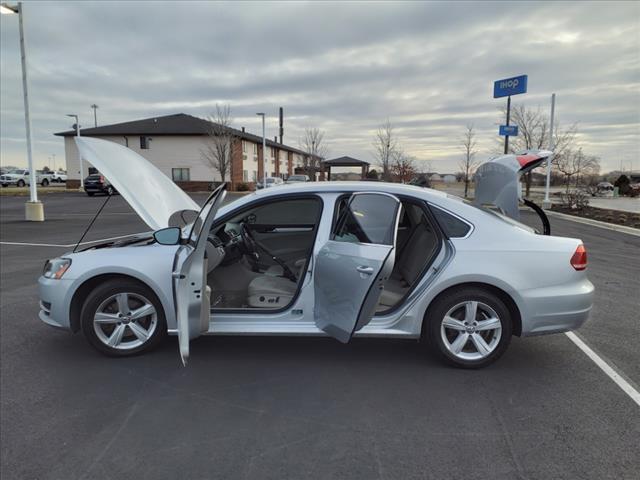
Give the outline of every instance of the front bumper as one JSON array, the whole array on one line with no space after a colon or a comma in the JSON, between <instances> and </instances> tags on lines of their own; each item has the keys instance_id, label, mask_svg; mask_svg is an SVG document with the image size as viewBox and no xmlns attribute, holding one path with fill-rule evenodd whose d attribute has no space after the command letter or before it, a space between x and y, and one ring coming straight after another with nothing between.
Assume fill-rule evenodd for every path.
<instances>
[{"instance_id":1,"label":"front bumper","mask_svg":"<svg viewBox=\"0 0 640 480\"><path fill-rule=\"evenodd\" d=\"M523 304L522 319L522 336L531 336L563 332L578 329L587 321L593 304L594 286L588 279L584 278L576 282L564 285L558 285L528 290L521 292Z\"/></svg>"},{"instance_id":2,"label":"front bumper","mask_svg":"<svg viewBox=\"0 0 640 480\"><path fill-rule=\"evenodd\" d=\"M66 329L70 329L69 312L69 307L72 293L71 291L72 281L63 279L58 280L45 278L41 276L38 281L38 287L40 302L39 318L45 323L51 326Z\"/></svg>"}]
</instances>

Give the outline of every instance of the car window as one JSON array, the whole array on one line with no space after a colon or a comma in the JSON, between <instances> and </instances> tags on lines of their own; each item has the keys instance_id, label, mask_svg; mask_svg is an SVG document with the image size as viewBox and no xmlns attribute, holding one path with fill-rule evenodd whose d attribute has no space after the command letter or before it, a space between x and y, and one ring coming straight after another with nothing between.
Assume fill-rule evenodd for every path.
<instances>
[{"instance_id":1,"label":"car window","mask_svg":"<svg viewBox=\"0 0 640 480\"><path fill-rule=\"evenodd\" d=\"M229 222L235 224L240 223L246 220L251 224L264 225L276 225L299 226L304 225L308 226L316 223L320 212L321 206L320 202L318 198L300 198L296 199L290 199L271 202L254 207L232 218Z\"/></svg>"},{"instance_id":2,"label":"car window","mask_svg":"<svg viewBox=\"0 0 640 480\"><path fill-rule=\"evenodd\" d=\"M332 239L336 241L355 243L364 243L392 245L395 237L395 224L398 202L392 197L376 194L358 194L353 196L351 200L344 210L337 223Z\"/></svg>"},{"instance_id":3,"label":"car window","mask_svg":"<svg viewBox=\"0 0 640 480\"><path fill-rule=\"evenodd\" d=\"M464 237L469 233L471 226L465 222L443 210L435 206L432 206L432 212L438 223L445 234L450 238L459 238Z\"/></svg>"}]
</instances>

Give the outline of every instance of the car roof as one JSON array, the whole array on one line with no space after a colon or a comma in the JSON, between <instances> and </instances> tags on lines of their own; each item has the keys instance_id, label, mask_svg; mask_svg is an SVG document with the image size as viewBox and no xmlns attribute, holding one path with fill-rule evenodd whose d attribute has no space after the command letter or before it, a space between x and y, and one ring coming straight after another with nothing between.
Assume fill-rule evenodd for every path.
<instances>
[{"instance_id":1,"label":"car roof","mask_svg":"<svg viewBox=\"0 0 640 480\"><path fill-rule=\"evenodd\" d=\"M306 182L286 184L273 188L258 190L221 208L221 213L228 211L260 199L264 198L295 194L318 194L364 192L380 192L399 195L409 196L431 202L439 206L455 211L468 206L463 203L462 199L433 189L403 184L371 181L357 181L353 182L341 181L329 182Z\"/></svg>"}]
</instances>

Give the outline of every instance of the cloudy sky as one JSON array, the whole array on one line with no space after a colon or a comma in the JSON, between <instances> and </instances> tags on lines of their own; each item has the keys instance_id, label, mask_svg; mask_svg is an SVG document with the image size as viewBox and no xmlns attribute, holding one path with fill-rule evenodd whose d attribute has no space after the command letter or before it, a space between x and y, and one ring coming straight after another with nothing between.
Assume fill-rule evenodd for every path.
<instances>
[{"instance_id":1,"label":"cloudy sky","mask_svg":"<svg viewBox=\"0 0 640 480\"><path fill-rule=\"evenodd\" d=\"M481 157L495 152L500 109L505 100L492 98L492 81L520 74L529 74L529 92L513 99L548 111L551 92L557 93L557 111L561 124L579 123L579 141L585 151L601 157L603 170L640 168L640 2L449 2L445 3L219 2L27 2L25 12L34 149L37 166L43 166L54 153L59 166L64 156L63 141L52 134L70 127L66 113L79 113L82 126L93 126L92 103L97 103L99 125L180 112L206 117L218 102L231 104L235 126L257 133L261 130L256 111L268 112L268 136L277 134L277 107L285 108L285 143L296 146L305 126L325 129L331 156L349 155L372 161L372 137L376 128L389 117L405 150L422 161L430 161L435 171L450 172L458 170L460 136L468 123L477 128ZM1 165L26 165L17 16L1 16Z\"/></svg>"}]
</instances>

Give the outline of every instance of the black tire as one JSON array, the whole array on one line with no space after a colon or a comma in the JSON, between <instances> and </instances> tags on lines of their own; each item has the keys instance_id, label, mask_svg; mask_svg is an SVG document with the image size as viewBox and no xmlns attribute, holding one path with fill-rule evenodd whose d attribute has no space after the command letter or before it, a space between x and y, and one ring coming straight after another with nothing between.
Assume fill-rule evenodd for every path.
<instances>
[{"instance_id":1,"label":"black tire","mask_svg":"<svg viewBox=\"0 0 640 480\"><path fill-rule=\"evenodd\" d=\"M47 179L43 179L41 183L42 188L43 187L47 187L49 185L49 181Z\"/></svg>"},{"instance_id":2,"label":"black tire","mask_svg":"<svg viewBox=\"0 0 640 480\"><path fill-rule=\"evenodd\" d=\"M458 368L474 369L486 367L497 360L506 350L511 340L513 327L510 311L501 299L489 290L478 287L463 287L459 289L450 291L437 298L430 306L424 319L422 337L426 340L430 350L437 357ZM500 333L499 340L495 340L494 348L486 357L474 359L461 358L453 353L446 345L443 336L450 337L454 342L458 335L469 332L468 330L456 333L455 330L443 329L443 321L448 312L457 318L451 310L466 302L479 302L478 313L478 318L482 321L487 318L484 307L493 310L500 322ZM474 340L470 337L463 345L462 355L474 355L473 350L480 351L476 348ZM494 339L495 330L479 332L474 331L469 335L478 334ZM454 310L459 317L461 310Z\"/></svg>"},{"instance_id":3,"label":"black tire","mask_svg":"<svg viewBox=\"0 0 640 480\"><path fill-rule=\"evenodd\" d=\"M120 279L116 278L102 283L89 293L86 299L81 312L81 326L83 334L89 343L100 352L108 356L117 357L125 357L140 354L151 350L157 346L167 334L166 318L161 303L153 291L145 285L132 279ZM129 322L123 319L124 339L130 339L121 343L122 349L110 347L100 339L94 328L94 317L101 305L110 298L120 293L128 293L130 298L129 305L139 302L141 298L153 305L156 316L154 329L145 342L135 347L136 337L130 327L126 328L124 324L136 323L146 329L152 324L152 316L145 317L138 320ZM115 329L119 323L102 327L104 335L109 336L109 327ZM131 348L127 347L128 342L132 344Z\"/></svg>"},{"instance_id":4,"label":"black tire","mask_svg":"<svg viewBox=\"0 0 640 480\"><path fill-rule=\"evenodd\" d=\"M3 183L2 186L4 188L8 187L8 184L7 183Z\"/></svg>"},{"instance_id":5,"label":"black tire","mask_svg":"<svg viewBox=\"0 0 640 480\"><path fill-rule=\"evenodd\" d=\"M23 187L27 184L22 180L18 180L16 184L17 187Z\"/></svg>"},{"instance_id":6,"label":"black tire","mask_svg":"<svg viewBox=\"0 0 640 480\"><path fill-rule=\"evenodd\" d=\"M114 190L112 186L108 186L106 190L106 194L110 196L114 194Z\"/></svg>"},{"instance_id":7,"label":"black tire","mask_svg":"<svg viewBox=\"0 0 640 480\"><path fill-rule=\"evenodd\" d=\"M86 192L89 197L93 197L95 193L96 192L87 192L89 191Z\"/></svg>"}]
</instances>

